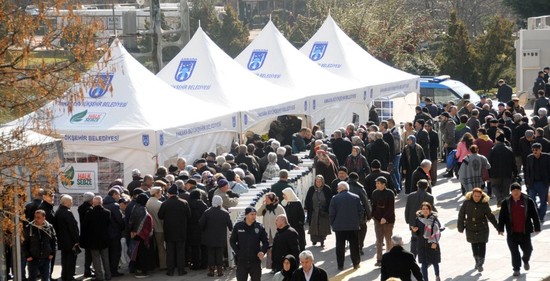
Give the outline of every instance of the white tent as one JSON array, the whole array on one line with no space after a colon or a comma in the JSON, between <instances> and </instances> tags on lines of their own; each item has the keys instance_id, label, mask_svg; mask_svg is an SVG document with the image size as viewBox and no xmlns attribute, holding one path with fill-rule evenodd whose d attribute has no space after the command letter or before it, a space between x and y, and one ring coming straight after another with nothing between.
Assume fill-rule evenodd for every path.
<instances>
[{"instance_id":1,"label":"white tent","mask_svg":"<svg viewBox=\"0 0 550 281\"><path fill-rule=\"evenodd\" d=\"M342 77L355 79L364 85L370 87L366 98L377 99L388 99L405 96L409 93L419 91L419 77L394 68L383 63L375 58L357 44L341 30L331 16L329 15L321 27L300 50L300 51L322 67ZM414 103L416 102L415 95L413 95Z\"/></svg>"},{"instance_id":2,"label":"white tent","mask_svg":"<svg viewBox=\"0 0 550 281\"><path fill-rule=\"evenodd\" d=\"M156 75L173 87L190 95L211 103L225 106L230 111L237 110L241 112L240 125L241 132L250 129L257 132L266 132L271 120L279 115L292 114L303 114L307 112L307 102L288 89L279 87L260 78L247 71L224 52L209 38L203 30L199 27L195 34L184 48Z\"/></svg>"},{"instance_id":3,"label":"white tent","mask_svg":"<svg viewBox=\"0 0 550 281\"><path fill-rule=\"evenodd\" d=\"M155 159L162 150L165 155L177 153L181 156L197 156L203 152L215 149L211 144L220 143L222 138L227 138L226 145L229 146L237 128L231 124L231 119L236 117L237 113L233 113L220 106L212 105L187 95L183 95L159 79L144 67L127 52L117 39L111 46L109 50L92 69L85 74L81 82L76 84L66 92L67 97L60 101L52 101L40 110L11 123L13 125L28 126L37 119L51 121L54 129L63 136L65 154L72 152L88 154L107 158L124 165L115 168L99 165L100 183L102 182L101 173L106 175L103 182L115 180L106 174L124 173L124 180L129 183L132 169L137 168L144 173L153 173L155 168ZM212 142L181 142L182 138L189 139L195 136L210 132L217 132L211 136ZM74 100L71 105L66 100ZM68 107L72 107L72 112L68 112Z\"/></svg>"},{"instance_id":4,"label":"white tent","mask_svg":"<svg viewBox=\"0 0 550 281\"><path fill-rule=\"evenodd\" d=\"M287 41L271 20L248 47L235 58L237 62L256 75L276 84L296 91L300 96L309 100L312 122L317 123L324 119L325 129L328 134L332 131L353 121L353 113L359 116L358 122L365 123L368 119L367 97L363 94L369 87L361 87L361 83L352 79L347 79L332 73L322 68L305 56Z\"/></svg>"}]
</instances>

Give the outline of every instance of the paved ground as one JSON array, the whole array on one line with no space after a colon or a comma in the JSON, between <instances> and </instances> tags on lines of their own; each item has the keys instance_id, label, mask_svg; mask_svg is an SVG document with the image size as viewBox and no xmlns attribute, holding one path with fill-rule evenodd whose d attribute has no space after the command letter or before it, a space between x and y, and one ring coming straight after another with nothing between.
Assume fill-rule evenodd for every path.
<instances>
[{"instance_id":1,"label":"paved ground","mask_svg":"<svg viewBox=\"0 0 550 281\"><path fill-rule=\"evenodd\" d=\"M543 232L533 237L534 251L531 260L531 268L529 272L522 271L519 278L512 277L512 271L509 251L504 236L499 236L495 230L491 228L490 241L487 246L487 253L484 273L479 273L473 269L474 262L471 252L470 244L466 242L465 235L457 232L456 223L459 206L463 200L459 190L459 186L456 179L451 180L439 177L438 184L433 190L436 198L436 206L439 211L440 220L448 227L442 234L441 242L442 256L442 263L440 264L441 280L449 281L454 280L494 280L499 281L506 280L550 280L550 257L548 249L550 242L550 223L543 224ZM365 255L361 257L361 268L353 270L348 252L346 258L345 271L338 271L335 259L335 235L330 235L327 239L325 248L311 246L309 239L307 248L313 252L316 265L326 269L331 280L380 280L379 269L374 267L375 255L373 223L369 222L366 240ZM228 270L226 276L222 278L207 277L205 271L190 271L185 277L167 277L164 272L154 272L149 279L158 280L235 280L235 274L234 270ZM396 207L397 220L395 225L394 233L402 234L408 244L410 238L409 232L403 218L404 209L406 198L404 194L400 194L397 198ZM78 262L77 274L82 275L83 254L80 254ZM134 280L134 276L126 273L124 277L116 278L121 281ZM271 280L269 270L264 269L262 280ZM60 275L60 265L55 267L54 278ZM494 213L498 215L494 199L490 202ZM433 269L429 268L430 281L435 279ZM440 175L443 171L443 164L440 164Z\"/></svg>"}]
</instances>

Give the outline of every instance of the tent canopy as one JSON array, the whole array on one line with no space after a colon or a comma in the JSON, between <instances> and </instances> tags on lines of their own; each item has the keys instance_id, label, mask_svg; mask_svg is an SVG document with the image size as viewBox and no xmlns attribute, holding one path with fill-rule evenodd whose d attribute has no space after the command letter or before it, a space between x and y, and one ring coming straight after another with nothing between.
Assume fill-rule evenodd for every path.
<instances>
[{"instance_id":1,"label":"tent canopy","mask_svg":"<svg viewBox=\"0 0 550 281\"><path fill-rule=\"evenodd\" d=\"M271 120L279 115L290 114L303 114L307 109L306 101L302 99L292 91L275 85L264 80L249 72L230 57L213 42L200 27L188 43L157 75L161 79L176 89L184 91L186 95L190 95L211 103L225 106L230 111L237 110L241 112L240 121L241 131L257 125L262 121Z\"/></svg>"},{"instance_id":2,"label":"tent canopy","mask_svg":"<svg viewBox=\"0 0 550 281\"><path fill-rule=\"evenodd\" d=\"M362 83L366 86L372 87L369 91L369 98L375 98L383 97L397 93L401 93L405 94L419 89L418 81L419 77L394 68L379 61L362 48L341 30L331 16L329 15L323 24L313 36L300 50L300 51L322 67L340 76L354 79Z\"/></svg>"}]
</instances>

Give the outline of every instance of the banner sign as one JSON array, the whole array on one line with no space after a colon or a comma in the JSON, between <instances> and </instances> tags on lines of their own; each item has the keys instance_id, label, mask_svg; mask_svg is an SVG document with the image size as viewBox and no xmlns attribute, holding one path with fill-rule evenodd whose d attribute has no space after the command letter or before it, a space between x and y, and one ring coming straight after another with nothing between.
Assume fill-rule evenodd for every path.
<instances>
[{"instance_id":1,"label":"banner sign","mask_svg":"<svg viewBox=\"0 0 550 281\"><path fill-rule=\"evenodd\" d=\"M59 193L80 193L89 192L98 193L98 163L65 163L65 166L60 167L59 182Z\"/></svg>"}]
</instances>

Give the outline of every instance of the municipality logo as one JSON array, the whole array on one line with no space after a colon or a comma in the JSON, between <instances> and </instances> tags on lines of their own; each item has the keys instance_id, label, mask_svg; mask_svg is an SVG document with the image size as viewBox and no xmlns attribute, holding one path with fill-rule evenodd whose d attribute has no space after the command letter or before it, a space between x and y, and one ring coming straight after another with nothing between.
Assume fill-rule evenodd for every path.
<instances>
[{"instance_id":1,"label":"municipality logo","mask_svg":"<svg viewBox=\"0 0 550 281\"><path fill-rule=\"evenodd\" d=\"M179 64L177 70L175 74L175 80L178 82L183 82L187 80L192 76L197 60L195 59L182 59Z\"/></svg>"},{"instance_id":2,"label":"municipality logo","mask_svg":"<svg viewBox=\"0 0 550 281\"><path fill-rule=\"evenodd\" d=\"M91 98L99 98L105 95L108 91L112 90L111 84L114 74L109 74L101 73L97 75L96 75L92 81L92 85L88 93Z\"/></svg>"},{"instance_id":3,"label":"municipality logo","mask_svg":"<svg viewBox=\"0 0 550 281\"><path fill-rule=\"evenodd\" d=\"M161 133L159 136L159 143L161 146L164 145L164 134Z\"/></svg>"},{"instance_id":4,"label":"municipality logo","mask_svg":"<svg viewBox=\"0 0 550 281\"><path fill-rule=\"evenodd\" d=\"M147 134L143 134L142 137L142 142L144 146L149 146L150 142L149 135Z\"/></svg>"},{"instance_id":5,"label":"municipality logo","mask_svg":"<svg viewBox=\"0 0 550 281\"><path fill-rule=\"evenodd\" d=\"M326 51L328 44L328 42L315 42L312 48L309 56L311 60L316 61L320 60L324 55Z\"/></svg>"},{"instance_id":6,"label":"municipality logo","mask_svg":"<svg viewBox=\"0 0 550 281\"><path fill-rule=\"evenodd\" d=\"M84 111L74 114L70 119L70 123L74 124L79 123L90 125L99 124L102 122L106 115L106 113L96 112L88 112L88 110L84 110Z\"/></svg>"},{"instance_id":7,"label":"municipality logo","mask_svg":"<svg viewBox=\"0 0 550 281\"><path fill-rule=\"evenodd\" d=\"M252 71L260 69L263 65L267 55L268 51L266 50L256 50L252 52L252 53L247 66L249 70L253 70Z\"/></svg>"}]
</instances>

